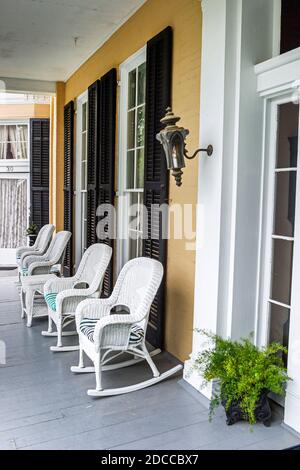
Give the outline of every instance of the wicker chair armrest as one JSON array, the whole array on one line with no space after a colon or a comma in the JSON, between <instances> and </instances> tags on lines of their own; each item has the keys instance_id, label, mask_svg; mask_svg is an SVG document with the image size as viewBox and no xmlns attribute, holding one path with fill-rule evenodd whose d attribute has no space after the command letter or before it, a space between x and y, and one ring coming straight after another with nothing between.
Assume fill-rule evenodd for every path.
<instances>
[{"instance_id":1,"label":"wicker chair armrest","mask_svg":"<svg viewBox=\"0 0 300 470\"><path fill-rule=\"evenodd\" d=\"M79 327L80 323L83 318L99 319L105 316L109 315L112 306L111 297L106 299L87 299L81 302L78 306L76 310L76 324L77 330L79 333Z\"/></svg>"},{"instance_id":2,"label":"wicker chair armrest","mask_svg":"<svg viewBox=\"0 0 300 470\"><path fill-rule=\"evenodd\" d=\"M47 261L45 257L45 255L39 255L35 253L32 253L25 257L24 262L24 264L23 262L25 268L29 268L29 266L33 263L42 262Z\"/></svg>"},{"instance_id":3,"label":"wicker chair armrest","mask_svg":"<svg viewBox=\"0 0 300 470\"><path fill-rule=\"evenodd\" d=\"M45 294L50 293L60 293L60 292L68 290L73 289L74 285L77 281L78 280L74 277L69 277L71 278L59 278L49 279L46 283L44 287L44 292Z\"/></svg>"},{"instance_id":4,"label":"wicker chair armrest","mask_svg":"<svg viewBox=\"0 0 300 470\"><path fill-rule=\"evenodd\" d=\"M24 264L24 267L26 262L27 264L27 258L30 256L37 256L39 257L44 255L44 252L41 250L28 250L24 252L23 253L21 256L21 263L22 267Z\"/></svg>"},{"instance_id":5,"label":"wicker chair armrest","mask_svg":"<svg viewBox=\"0 0 300 470\"><path fill-rule=\"evenodd\" d=\"M18 248L17 248L16 252L16 256L18 259L18 257L20 258L24 252L29 252L33 253L34 252L34 248L32 247L26 246L22 246Z\"/></svg>"},{"instance_id":6,"label":"wicker chair armrest","mask_svg":"<svg viewBox=\"0 0 300 470\"><path fill-rule=\"evenodd\" d=\"M52 266L53 266L53 262L49 261L37 261L30 263L30 264L28 268L28 275L40 274L45 273L49 273Z\"/></svg>"},{"instance_id":7,"label":"wicker chair armrest","mask_svg":"<svg viewBox=\"0 0 300 470\"><path fill-rule=\"evenodd\" d=\"M137 319L136 315L132 314L115 314L113 315L107 315L99 319L95 327L94 334L94 341L95 347L97 352L99 352L101 345L102 336L106 329L111 330L109 335L113 337L112 341L119 345L122 340L124 347L126 347L132 325L136 323Z\"/></svg>"},{"instance_id":8,"label":"wicker chair armrest","mask_svg":"<svg viewBox=\"0 0 300 470\"><path fill-rule=\"evenodd\" d=\"M61 292L57 295L56 300L56 310L59 315L66 313L71 313L75 312L77 307L81 302L87 300L85 299L94 293L90 289L69 289Z\"/></svg>"}]
</instances>

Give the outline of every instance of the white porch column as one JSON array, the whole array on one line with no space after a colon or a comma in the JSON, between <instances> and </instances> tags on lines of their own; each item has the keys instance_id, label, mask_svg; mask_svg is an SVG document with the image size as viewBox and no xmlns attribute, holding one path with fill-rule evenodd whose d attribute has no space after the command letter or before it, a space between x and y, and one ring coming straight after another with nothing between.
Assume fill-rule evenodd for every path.
<instances>
[{"instance_id":1,"label":"white porch column","mask_svg":"<svg viewBox=\"0 0 300 470\"><path fill-rule=\"evenodd\" d=\"M215 147L213 157L201 156L199 162L198 203L194 319L194 327L237 338L248 334L255 329L256 313L256 293L260 207L259 203L261 176L261 159L263 105L257 94L254 64L272 57L274 0L202 0L203 19L200 120L200 147L211 144ZM184 376L191 385L200 390L202 379L196 375ZM194 333L192 357L201 349L201 338L198 333ZM210 399L211 388L200 391ZM190 365L188 360L184 368L186 373Z\"/></svg>"}]
</instances>

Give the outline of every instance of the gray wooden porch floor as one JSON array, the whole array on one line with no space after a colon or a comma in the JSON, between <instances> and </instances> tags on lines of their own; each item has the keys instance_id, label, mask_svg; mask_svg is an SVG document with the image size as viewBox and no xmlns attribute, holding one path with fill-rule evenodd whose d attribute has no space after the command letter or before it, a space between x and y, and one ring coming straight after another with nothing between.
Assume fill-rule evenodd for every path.
<instances>
[{"instance_id":1,"label":"gray wooden porch floor","mask_svg":"<svg viewBox=\"0 0 300 470\"><path fill-rule=\"evenodd\" d=\"M276 413L271 427L267 429L262 425L255 426L252 433L245 422L227 428L221 409L212 423L208 422L207 410L199 400L196 391L186 389L179 375L148 389L125 395L100 399L94 399L86 395L86 390L94 386L94 374L75 376L69 371L70 365L77 364L77 352L51 354L49 348L54 339L42 337L40 333L46 325L46 319L35 320L32 328L28 329L20 318L19 300L13 277L5 277L0 276L0 340L6 343L6 365L0 365L0 449L172 449L283 449L300 443L300 439L281 426L281 417ZM150 376L148 368L141 364L115 373L107 373L105 380L108 385L133 383ZM157 366L163 371L176 362L165 352L156 359ZM71 343L76 338L68 338Z\"/></svg>"}]
</instances>

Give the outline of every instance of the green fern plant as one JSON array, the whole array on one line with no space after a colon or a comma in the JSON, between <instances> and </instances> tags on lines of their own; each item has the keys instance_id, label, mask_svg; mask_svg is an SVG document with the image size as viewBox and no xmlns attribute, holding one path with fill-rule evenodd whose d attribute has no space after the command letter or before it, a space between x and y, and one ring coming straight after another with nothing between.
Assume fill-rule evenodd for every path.
<instances>
[{"instance_id":1,"label":"green fern plant","mask_svg":"<svg viewBox=\"0 0 300 470\"><path fill-rule=\"evenodd\" d=\"M38 227L35 223L31 223L26 230L26 235L28 236L37 235L38 231Z\"/></svg>"},{"instance_id":2,"label":"green fern plant","mask_svg":"<svg viewBox=\"0 0 300 470\"><path fill-rule=\"evenodd\" d=\"M208 339L208 347L199 353L192 365L192 369L196 370L203 376L205 381L204 385L213 380L216 381L210 407L210 421L216 409L222 403L227 411L233 402L237 402L251 425L256 422L255 413L256 406L262 393L267 390L278 395L284 394L286 384L289 379L282 358L282 353L287 353L287 349L278 343L273 342L269 346L260 349L253 344L250 339L243 338L239 341L233 341L229 339L224 339L217 335L212 334L206 331L200 330Z\"/></svg>"}]
</instances>

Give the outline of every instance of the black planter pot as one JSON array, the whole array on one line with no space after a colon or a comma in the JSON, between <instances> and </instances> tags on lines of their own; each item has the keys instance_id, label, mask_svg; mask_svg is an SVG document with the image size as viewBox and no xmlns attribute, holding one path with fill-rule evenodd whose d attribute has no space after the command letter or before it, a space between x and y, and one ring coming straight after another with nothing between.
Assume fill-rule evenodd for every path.
<instances>
[{"instance_id":1,"label":"black planter pot","mask_svg":"<svg viewBox=\"0 0 300 470\"><path fill-rule=\"evenodd\" d=\"M36 240L37 235L28 235L29 241L29 246L33 246Z\"/></svg>"},{"instance_id":2,"label":"black planter pot","mask_svg":"<svg viewBox=\"0 0 300 470\"><path fill-rule=\"evenodd\" d=\"M262 422L265 426L269 427L271 425L271 421L272 413L268 396L268 390L264 390L261 395L257 403L255 411L255 415L257 422ZM237 401L232 402L229 408L226 411L226 399L221 402L225 409L226 415L226 421L227 425L232 425L239 421L243 420L247 421L248 419L247 415L241 410L239 402Z\"/></svg>"}]
</instances>

